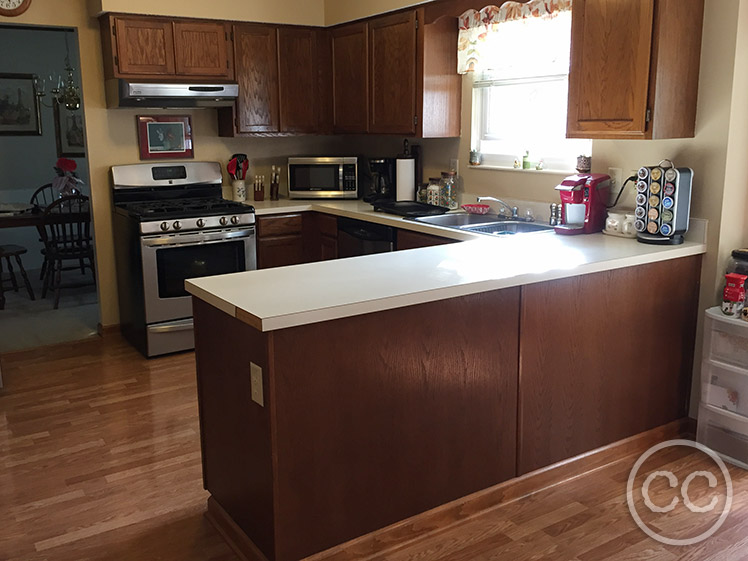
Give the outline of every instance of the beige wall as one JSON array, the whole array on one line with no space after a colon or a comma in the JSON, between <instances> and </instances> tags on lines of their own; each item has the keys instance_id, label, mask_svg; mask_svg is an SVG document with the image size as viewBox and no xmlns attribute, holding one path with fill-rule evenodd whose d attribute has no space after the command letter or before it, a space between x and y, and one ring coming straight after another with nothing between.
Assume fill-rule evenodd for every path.
<instances>
[{"instance_id":1,"label":"beige wall","mask_svg":"<svg viewBox=\"0 0 748 561\"><path fill-rule=\"evenodd\" d=\"M326 25L332 25L394 10L426 2L426 0L324 0L325 18Z\"/></svg>"},{"instance_id":2,"label":"beige wall","mask_svg":"<svg viewBox=\"0 0 748 561\"><path fill-rule=\"evenodd\" d=\"M325 0L157 0L91 0L91 13L116 12L173 16L177 15L186 17L294 24L320 26L325 24Z\"/></svg>"}]
</instances>

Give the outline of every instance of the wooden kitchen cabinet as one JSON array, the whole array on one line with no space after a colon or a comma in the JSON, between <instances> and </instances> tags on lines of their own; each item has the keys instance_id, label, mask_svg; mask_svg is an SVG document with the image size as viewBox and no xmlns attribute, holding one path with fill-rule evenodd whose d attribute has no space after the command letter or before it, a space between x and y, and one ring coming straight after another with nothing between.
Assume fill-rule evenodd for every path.
<instances>
[{"instance_id":1,"label":"wooden kitchen cabinet","mask_svg":"<svg viewBox=\"0 0 748 561\"><path fill-rule=\"evenodd\" d=\"M333 132L347 133L395 134L431 138L460 136L461 78L457 73L457 42L458 30L456 18L444 17L425 24L424 9L414 9L332 28L332 50Z\"/></svg>"},{"instance_id":2,"label":"wooden kitchen cabinet","mask_svg":"<svg viewBox=\"0 0 748 561\"><path fill-rule=\"evenodd\" d=\"M316 262L326 260L338 259L338 251L337 236L338 232L337 217L332 215L316 212L305 212L303 215L303 224L304 258L305 262Z\"/></svg>"},{"instance_id":3,"label":"wooden kitchen cabinet","mask_svg":"<svg viewBox=\"0 0 748 561\"><path fill-rule=\"evenodd\" d=\"M368 26L367 22L357 22L334 28L331 32L332 60L333 132L346 133L367 133L369 124Z\"/></svg>"},{"instance_id":4,"label":"wooden kitchen cabinet","mask_svg":"<svg viewBox=\"0 0 748 561\"><path fill-rule=\"evenodd\" d=\"M398 228L397 232L396 251L441 245L451 243L455 243L457 240L432 235Z\"/></svg>"},{"instance_id":5,"label":"wooden kitchen cabinet","mask_svg":"<svg viewBox=\"0 0 748 561\"><path fill-rule=\"evenodd\" d=\"M239 85L239 96L234 107L218 109L219 136L231 136L262 133L325 133L330 127L331 100L326 85L329 80L329 57L326 31L312 28L282 27L257 24L243 24L234 26L234 54L236 79Z\"/></svg>"},{"instance_id":6,"label":"wooden kitchen cabinet","mask_svg":"<svg viewBox=\"0 0 748 561\"><path fill-rule=\"evenodd\" d=\"M575 0L572 9L572 32L567 131L569 138L622 138L641 139L694 137L704 6L703 0Z\"/></svg>"},{"instance_id":7,"label":"wooden kitchen cabinet","mask_svg":"<svg viewBox=\"0 0 748 561\"><path fill-rule=\"evenodd\" d=\"M174 23L175 65L177 74L183 76L192 76L225 78L229 77L230 65L227 44L229 38L227 25L221 22L192 22L180 21Z\"/></svg>"},{"instance_id":8,"label":"wooden kitchen cabinet","mask_svg":"<svg viewBox=\"0 0 748 561\"><path fill-rule=\"evenodd\" d=\"M107 14L100 19L106 78L138 78L163 81L193 80L198 79L225 81L233 77L233 71L228 43L229 37L227 24L221 22L193 20L178 20L171 18Z\"/></svg>"},{"instance_id":9,"label":"wooden kitchen cabinet","mask_svg":"<svg viewBox=\"0 0 748 561\"><path fill-rule=\"evenodd\" d=\"M415 135L418 120L416 101L417 18L415 10L374 19L369 22L369 69L371 98L369 124L369 133L392 133L408 135Z\"/></svg>"},{"instance_id":10,"label":"wooden kitchen cabinet","mask_svg":"<svg viewBox=\"0 0 748 561\"><path fill-rule=\"evenodd\" d=\"M277 30L275 26L248 24L234 26L234 54L236 78L239 85L239 96L235 105L235 123L229 123L227 136L232 136L234 130L238 133L279 132L280 126L277 51ZM233 108L222 108L218 111L231 113Z\"/></svg>"},{"instance_id":11,"label":"wooden kitchen cabinet","mask_svg":"<svg viewBox=\"0 0 748 561\"><path fill-rule=\"evenodd\" d=\"M262 269L292 265L305 262L304 254L303 223L302 213L295 213L282 215L258 216L256 220L257 232L256 242L257 246L257 263L258 269Z\"/></svg>"}]
</instances>

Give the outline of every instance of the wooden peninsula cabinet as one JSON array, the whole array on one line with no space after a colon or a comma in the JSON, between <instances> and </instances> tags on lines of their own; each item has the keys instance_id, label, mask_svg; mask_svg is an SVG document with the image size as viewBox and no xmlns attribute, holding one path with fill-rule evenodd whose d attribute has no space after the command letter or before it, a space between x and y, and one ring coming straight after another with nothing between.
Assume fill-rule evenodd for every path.
<instances>
[{"instance_id":1,"label":"wooden peninsula cabinet","mask_svg":"<svg viewBox=\"0 0 748 561\"><path fill-rule=\"evenodd\" d=\"M230 38L228 23L214 21L186 20L146 16L107 14L100 19L102 35L106 78L134 78L167 81L181 79L199 79L225 81L231 79L233 75L229 45Z\"/></svg>"},{"instance_id":2,"label":"wooden peninsula cabinet","mask_svg":"<svg viewBox=\"0 0 748 561\"><path fill-rule=\"evenodd\" d=\"M381 544L408 538L409 532L443 523L446 510L468 517L474 508L489 508L525 490L535 476L546 482L554 468L570 475L601 446L611 459L617 443L650 430L665 435L686 416L695 334L701 254L541 281L531 275L529 283L409 305L397 291L384 255L369 257L385 272L378 278L362 259L312 264L299 269L240 273L230 291L224 278L187 281L193 301L204 486L210 493L207 517L247 560L297 561L340 544L368 533L367 538L341 550L369 558ZM395 303L372 296L372 285L357 300L346 291L345 301L321 295L326 267L339 273L336 283L388 283L383 293L394 295ZM462 501L394 528L383 528L462 497ZM410 269L398 255L394 260L401 275ZM274 233L286 221L268 223ZM221 302L221 310L208 302Z\"/></svg>"},{"instance_id":3,"label":"wooden peninsula cabinet","mask_svg":"<svg viewBox=\"0 0 748 561\"><path fill-rule=\"evenodd\" d=\"M575 0L572 7L572 32L567 131L569 138L653 139L694 137L704 8L704 0Z\"/></svg>"}]
</instances>

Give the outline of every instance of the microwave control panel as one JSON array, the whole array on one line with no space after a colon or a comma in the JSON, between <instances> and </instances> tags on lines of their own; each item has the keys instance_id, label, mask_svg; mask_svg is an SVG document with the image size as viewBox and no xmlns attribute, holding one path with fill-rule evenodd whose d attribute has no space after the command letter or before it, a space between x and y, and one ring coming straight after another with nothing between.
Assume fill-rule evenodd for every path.
<instances>
[{"instance_id":1,"label":"microwave control panel","mask_svg":"<svg viewBox=\"0 0 748 561\"><path fill-rule=\"evenodd\" d=\"M343 191L357 191L357 169L355 164L343 164Z\"/></svg>"}]
</instances>

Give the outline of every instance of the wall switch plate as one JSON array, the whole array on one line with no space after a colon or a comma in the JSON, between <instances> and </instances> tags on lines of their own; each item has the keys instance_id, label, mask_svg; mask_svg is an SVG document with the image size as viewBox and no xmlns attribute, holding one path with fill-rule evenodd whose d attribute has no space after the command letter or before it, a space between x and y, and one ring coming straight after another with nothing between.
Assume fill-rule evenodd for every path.
<instances>
[{"instance_id":1,"label":"wall switch plate","mask_svg":"<svg viewBox=\"0 0 748 561\"><path fill-rule=\"evenodd\" d=\"M262 374L262 368L258 365L252 362L251 361L250 366L251 400L264 407L263 383Z\"/></svg>"},{"instance_id":2,"label":"wall switch plate","mask_svg":"<svg viewBox=\"0 0 748 561\"><path fill-rule=\"evenodd\" d=\"M451 159L450 162L450 170L455 172L458 176L459 174L459 159Z\"/></svg>"}]
</instances>

